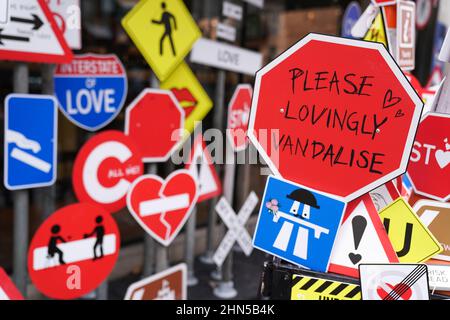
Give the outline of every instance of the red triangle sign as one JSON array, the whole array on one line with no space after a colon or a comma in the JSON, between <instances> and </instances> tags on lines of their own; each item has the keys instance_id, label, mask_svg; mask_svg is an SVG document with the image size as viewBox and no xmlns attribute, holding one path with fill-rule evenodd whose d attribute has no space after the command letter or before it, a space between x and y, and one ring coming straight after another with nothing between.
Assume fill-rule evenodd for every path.
<instances>
[{"instance_id":1,"label":"red triangle sign","mask_svg":"<svg viewBox=\"0 0 450 320\"><path fill-rule=\"evenodd\" d=\"M209 152L200 133L195 139L189 156L189 160L185 167L197 180L199 187L199 197L197 202L201 202L218 196L222 193L221 183L216 171Z\"/></svg>"},{"instance_id":2,"label":"red triangle sign","mask_svg":"<svg viewBox=\"0 0 450 320\"><path fill-rule=\"evenodd\" d=\"M397 256L390 241L372 200L369 194L365 194L349 203L345 212L342 224L339 230L330 260L329 272L337 273L358 278L358 265L362 263L387 263L398 262Z\"/></svg>"},{"instance_id":3,"label":"red triangle sign","mask_svg":"<svg viewBox=\"0 0 450 320\"><path fill-rule=\"evenodd\" d=\"M0 27L0 59L5 60L11 60L31 62L56 63L58 64L71 62L73 55L55 21L53 16L44 0L9 0L9 21L4 25Z\"/></svg>"}]
</instances>

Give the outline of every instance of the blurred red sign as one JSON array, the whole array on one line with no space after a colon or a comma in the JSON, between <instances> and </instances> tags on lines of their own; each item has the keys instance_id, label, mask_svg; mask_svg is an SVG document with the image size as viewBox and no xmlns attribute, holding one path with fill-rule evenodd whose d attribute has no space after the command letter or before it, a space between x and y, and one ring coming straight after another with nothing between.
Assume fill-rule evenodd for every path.
<instances>
[{"instance_id":1,"label":"blurred red sign","mask_svg":"<svg viewBox=\"0 0 450 320\"><path fill-rule=\"evenodd\" d=\"M167 90L149 89L145 89L131 104L126 110L125 127L125 133L135 141L142 155L143 162L166 162L182 140L183 134L185 112L172 92Z\"/></svg>"}]
</instances>

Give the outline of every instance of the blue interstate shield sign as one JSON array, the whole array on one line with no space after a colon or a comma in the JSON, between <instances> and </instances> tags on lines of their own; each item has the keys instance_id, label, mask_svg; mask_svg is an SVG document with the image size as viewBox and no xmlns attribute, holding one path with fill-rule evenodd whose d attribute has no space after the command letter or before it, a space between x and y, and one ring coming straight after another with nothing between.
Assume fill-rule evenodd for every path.
<instances>
[{"instance_id":1,"label":"blue interstate shield sign","mask_svg":"<svg viewBox=\"0 0 450 320\"><path fill-rule=\"evenodd\" d=\"M330 256L346 205L343 201L336 198L295 184L289 181L269 176L266 185L253 242L254 247L290 262L315 271L326 272L328 268Z\"/></svg>"},{"instance_id":2,"label":"blue interstate shield sign","mask_svg":"<svg viewBox=\"0 0 450 320\"><path fill-rule=\"evenodd\" d=\"M5 101L5 105L4 178L4 183L7 188L11 190L25 189L52 185L55 181L56 177L57 157L57 103L55 98L51 96L37 95L10 94Z\"/></svg>"},{"instance_id":3,"label":"blue interstate shield sign","mask_svg":"<svg viewBox=\"0 0 450 320\"><path fill-rule=\"evenodd\" d=\"M347 7L343 15L342 22L341 36L344 37L349 38L353 38L351 34L351 30L357 21L360 17L362 13L361 7L360 6L358 2L354 1L352 1Z\"/></svg>"},{"instance_id":4,"label":"blue interstate shield sign","mask_svg":"<svg viewBox=\"0 0 450 320\"><path fill-rule=\"evenodd\" d=\"M111 122L119 113L125 102L127 93L127 79L125 69L117 56L112 54L104 55L87 54L85 55L77 55L70 64L59 65L54 74L55 92L61 110L69 120L85 130L94 131L101 129Z\"/></svg>"}]
</instances>

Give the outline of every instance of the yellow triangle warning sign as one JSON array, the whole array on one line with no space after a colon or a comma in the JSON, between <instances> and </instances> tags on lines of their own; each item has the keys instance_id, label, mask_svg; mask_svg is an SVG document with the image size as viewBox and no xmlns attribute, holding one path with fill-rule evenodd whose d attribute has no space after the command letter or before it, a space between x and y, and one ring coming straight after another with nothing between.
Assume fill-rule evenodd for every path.
<instances>
[{"instance_id":1,"label":"yellow triangle warning sign","mask_svg":"<svg viewBox=\"0 0 450 320\"><path fill-rule=\"evenodd\" d=\"M367 41L382 43L388 50L388 45L386 32L382 14L383 13L379 12L363 39Z\"/></svg>"}]
</instances>

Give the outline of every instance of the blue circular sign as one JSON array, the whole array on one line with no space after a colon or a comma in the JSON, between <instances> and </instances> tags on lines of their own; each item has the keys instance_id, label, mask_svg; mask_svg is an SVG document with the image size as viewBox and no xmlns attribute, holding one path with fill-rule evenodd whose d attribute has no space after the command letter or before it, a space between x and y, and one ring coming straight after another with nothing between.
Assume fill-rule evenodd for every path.
<instances>
[{"instance_id":1,"label":"blue circular sign","mask_svg":"<svg viewBox=\"0 0 450 320\"><path fill-rule=\"evenodd\" d=\"M349 38L353 38L351 34L351 30L352 28L359 18L361 16L362 12L361 8L358 2L354 1L347 6L347 7L343 15L342 25L341 36L344 37Z\"/></svg>"}]
</instances>

